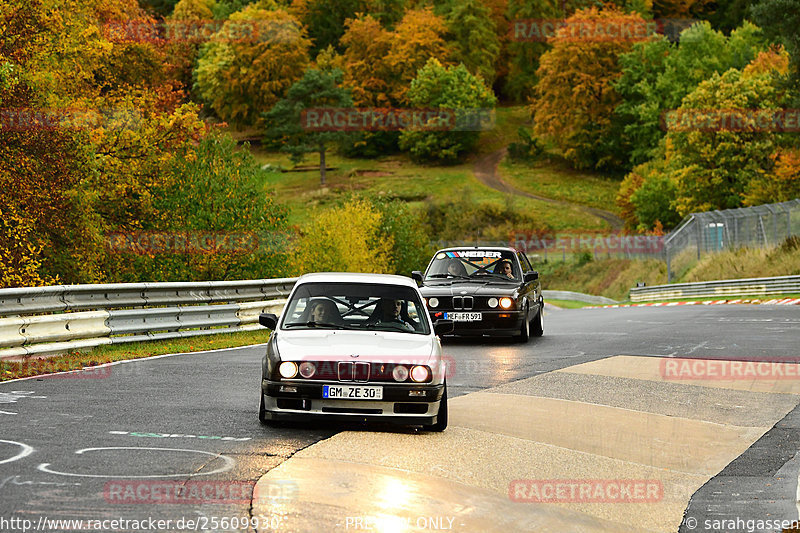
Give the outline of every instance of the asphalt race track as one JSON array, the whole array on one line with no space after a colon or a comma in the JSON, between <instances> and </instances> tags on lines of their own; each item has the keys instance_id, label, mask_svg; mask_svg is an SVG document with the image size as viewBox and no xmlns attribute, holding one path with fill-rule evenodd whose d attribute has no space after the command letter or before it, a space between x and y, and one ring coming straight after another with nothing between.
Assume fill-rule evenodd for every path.
<instances>
[{"instance_id":1,"label":"asphalt race track","mask_svg":"<svg viewBox=\"0 0 800 533\"><path fill-rule=\"evenodd\" d=\"M698 306L547 310L544 337L522 345L509 340L445 339L444 346L449 362L450 427L442 434L379 425L262 427L256 419L262 346L154 358L117 364L102 370L0 383L0 531L472 531L781 531L770 521L796 520L800 441L800 375L800 307L759 305ZM568 487L589 483L592 490L641 482L645 492L623 500L606 491L604 497L542 492L559 483ZM763 374L724 378L725 361L774 362ZM684 364L683 359L703 360L700 365ZM84 520L82 524L59 523L55 520Z\"/></svg>"}]
</instances>

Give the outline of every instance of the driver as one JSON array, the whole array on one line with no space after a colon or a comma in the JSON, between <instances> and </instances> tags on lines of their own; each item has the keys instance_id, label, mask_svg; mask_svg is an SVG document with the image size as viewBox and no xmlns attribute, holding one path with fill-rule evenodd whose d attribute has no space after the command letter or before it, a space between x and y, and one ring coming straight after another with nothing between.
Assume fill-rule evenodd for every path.
<instances>
[{"instance_id":1,"label":"driver","mask_svg":"<svg viewBox=\"0 0 800 533\"><path fill-rule=\"evenodd\" d=\"M383 298L381 300L381 317L378 323L398 324L404 329L410 331L415 331L413 325L405 321L401 316L403 300L399 300Z\"/></svg>"}]
</instances>

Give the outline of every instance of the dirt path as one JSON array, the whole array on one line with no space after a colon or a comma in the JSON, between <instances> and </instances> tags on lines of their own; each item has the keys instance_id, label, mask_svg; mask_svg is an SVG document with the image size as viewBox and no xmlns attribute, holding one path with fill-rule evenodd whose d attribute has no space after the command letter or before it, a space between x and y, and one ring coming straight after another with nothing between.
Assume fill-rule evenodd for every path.
<instances>
[{"instance_id":1,"label":"dirt path","mask_svg":"<svg viewBox=\"0 0 800 533\"><path fill-rule=\"evenodd\" d=\"M480 158L474 164L473 171L477 179L482 183L491 188L504 193L523 196L557 205L573 206L593 216L604 220L610 225L612 230L619 230L623 228L624 224L623 220L613 213L597 208L541 196L518 189L507 183L499 176L497 169L499 164L507 154L507 149L503 148Z\"/></svg>"}]
</instances>

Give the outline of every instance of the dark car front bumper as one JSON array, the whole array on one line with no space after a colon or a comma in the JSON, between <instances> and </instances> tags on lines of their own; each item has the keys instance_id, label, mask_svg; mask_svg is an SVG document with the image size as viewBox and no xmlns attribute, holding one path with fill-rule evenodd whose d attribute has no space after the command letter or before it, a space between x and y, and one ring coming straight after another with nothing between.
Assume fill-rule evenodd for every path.
<instances>
[{"instance_id":1,"label":"dark car front bumper","mask_svg":"<svg viewBox=\"0 0 800 533\"><path fill-rule=\"evenodd\" d=\"M504 311L480 311L482 314L482 320L478 321L462 322L456 321L454 325L453 335L464 336L476 336L491 335L506 336L519 334L522 326L524 313L518 310ZM444 318L443 313L464 312L459 310L438 310L429 313L433 322L440 318Z\"/></svg>"}]
</instances>

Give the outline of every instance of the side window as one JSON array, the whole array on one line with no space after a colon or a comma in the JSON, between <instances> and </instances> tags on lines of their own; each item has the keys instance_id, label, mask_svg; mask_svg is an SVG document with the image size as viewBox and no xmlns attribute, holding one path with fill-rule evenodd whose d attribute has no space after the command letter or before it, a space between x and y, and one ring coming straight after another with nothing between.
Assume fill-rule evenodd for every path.
<instances>
[{"instance_id":1,"label":"side window","mask_svg":"<svg viewBox=\"0 0 800 533\"><path fill-rule=\"evenodd\" d=\"M533 269L525 256L522 252L518 252L517 255L522 268L524 273L529 272Z\"/></svg>"}]
</instances>

